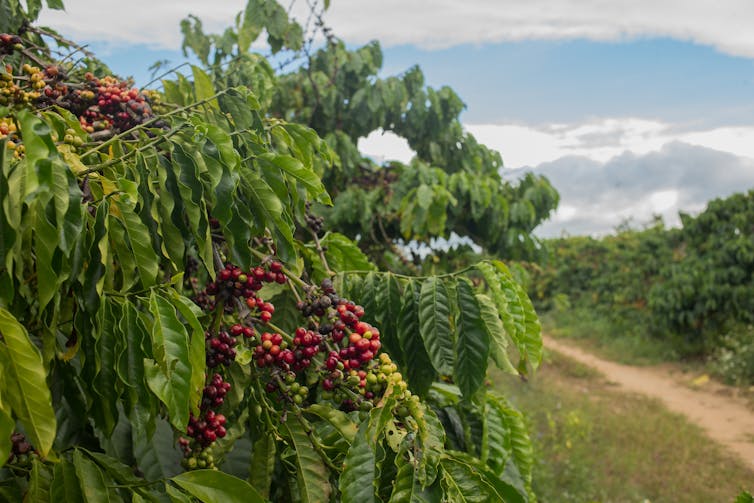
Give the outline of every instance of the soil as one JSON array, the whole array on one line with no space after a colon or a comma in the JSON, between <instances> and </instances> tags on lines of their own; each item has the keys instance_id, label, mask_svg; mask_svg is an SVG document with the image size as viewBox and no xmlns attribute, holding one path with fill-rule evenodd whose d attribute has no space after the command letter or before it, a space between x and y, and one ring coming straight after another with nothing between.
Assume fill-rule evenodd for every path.
<instances>
[{"instance_id":1,"label":"soil","mask_svg":"<svg viewBox=\"0 0 754 503\"><path fill-rule=\"evenodd\" d=\"M705 379L692 379L666 365L651 367L635 367L605 360L582 349L570 345L562 339L558 340L545 336L544 343L546 348L553 350L596 370L605 375L607 380L630 392L638 393L660 400L669 410L683 415L703 429L711 439L721 444L744 460L754 470L754 413L745 399L736 395L735 389Z\"/></svg>"}]
</instances>

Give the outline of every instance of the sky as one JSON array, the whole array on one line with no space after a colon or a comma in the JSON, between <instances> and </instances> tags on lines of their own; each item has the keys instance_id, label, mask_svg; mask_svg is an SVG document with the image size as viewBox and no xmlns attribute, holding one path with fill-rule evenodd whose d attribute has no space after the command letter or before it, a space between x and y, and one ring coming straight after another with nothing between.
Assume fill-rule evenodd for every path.
<instances>
[{"instance_id":1,"label":"sky","mask_svg":"<svg viewBox=\"0 0 754 503\"><path fill-rule=\"evenodd\" d=\"M754 3L749 0L526 0L332 0L325 21L351 48L378 39L384 50L383 76L398 74L418 63L431 87L451 86L467 105L460 119L468 131L504 157L503 177L514 179L527 169L548 177L561 194L560 206L554 216L535 231L542 237L583 234L604 235L627 220L638 227L660 214L670 226L679 224L678 211L698 213L710 199L754 188L754 29ZM128 1L128 7L111 0L65 0L67 12L46 11L40 21L79 41L84 41L119 74L134 76L141 85L150 80L148 66L156 60L181 61L179 23L189 12L201 18L207 31L220 31L233 22L235 14L244 8L245 0ZM408 161L413 154L403 140L388 133L376 132L359 142L363 152L376 158ZM291 14L304 22L308 11L307 0L294 0Z\"/></svg>"}]
</instances>

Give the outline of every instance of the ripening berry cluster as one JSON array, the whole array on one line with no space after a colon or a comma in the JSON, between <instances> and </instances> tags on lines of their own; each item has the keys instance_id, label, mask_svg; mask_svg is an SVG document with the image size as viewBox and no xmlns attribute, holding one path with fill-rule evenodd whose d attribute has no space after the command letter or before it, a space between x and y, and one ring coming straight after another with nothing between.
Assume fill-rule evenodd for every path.
<instances>
[{"instance_id":1,"label":"ripening berry cluster","mask_svg":"<svg viewBox=\"0 0 754 503\"><path fill-rule=\"evenodd\" d=\"M6 463L15 465L22 468L29 467L31 463L31 457L35 455L35 454L31 445L27 440L24 434L19 432L16 432L11 435L11 440L12 444L10 453Z\"/></svg>"},{"instance_id":2,"label":"ripening berry cluster","mask_svg":"<svg viewBox=\"0 0 754 503\"><path fill-rule=\"evenodd\" d=\"M186 433L187 437L181 437L178 442L184 453L183 466L188 469L213 467L213 461L209 455L207 448L217 440L226 436L227 432L225 426L227 418L222 414L215 411L223 405L225 397L232 386L219 373L215 373L206 385L203 390L199 416L190 415Z\"/></svg>"},{"instance_id":3,"label":"ripening berry cluster","mask_svg":"<svg viewBox=\"0 0 754 503\"><path fill-rule=\"evenodd\" d=\"M228 312L232 312L233 308L230 302L233 298L244 298L247 306L250 310L258 312L259 319L265 323L270 320L274 311L274 307L271 303L263 301L256 293L267 283L275 283L282 284L287 281L287 277L282 271L282 264L277 261L271 261L266 268L259 266L255 267L245 273L241 268L229 263L223 269L219 271L216 280L207 284L204 290L198 293L195 298L196 303L208 311L214 311L217 300L221 299L225 302Z\"/></svg>"},{"instance_id":4,"label":"ripening berry cluster","mask_svg":"<svg viewBox=\"0 0 754 503\"><path fill-rule=\"evenodd\" d=\"M23 49L22 39L19 36L5 33L1 33L0 36L0 55L7 55L12 54L15 50L19 50Z\"/></svg>"},{"instance_id":5,"label":"ripening berry cluster","mask_svg":"<svg viewBox=\"0 0 754 503\"><path fill-rule=\"evenodd\" d=\"M271 303L263 300L259 294L265 283L286 283L288 279L280 262L267 260L248 271L227 263L195 298L198 304L214 313L218 329L205 333L207 366L216 372L204 389L199 417L191 416L186 438L180 440L184 453L184 467L212 467L211 445L226 434L225 417L219 412L231 384L224 381L221 372L235 361L238 351L251 351L251 359L266 391L280 400L284 407L302 405L314 400L328 401L345 411L368 412L390 386L399 400L411 397L406 383L387 354L381 352L380 330L362 319L365 315L364 307L338 296L331 281L325 279L319 288L310 286L304 288L304 298L296 305L307 322L288 335L271 323L276 309ZM229 316L237 316L229 328L227 323Z\"/></svg>"},{"instance_id":6,"label":"ripening berry cluster","mask_svg":"<svg viewBox=\"0 0 754 503\"><path fill-rule=\"evenodd\" d=\"M99 78L88 72L81 78L67 72L71 65L50 63L46 65L34 66L25 63L16 68L8 62L0 71L0 105L21 106L32 106L45 109L55 106L68 110L77 117L83 130L90 134L103 131L108 135L123 132L154 118L154 114L150 103L153 95L135 88L130 80L122 80L110 75ZM24 40L15 35L0 34L0 56L24 49ZM155 123L155 128L162 125Z\"/></svg>"},{"instance_id":7,"label":"ripening berry cluster","mask_svg":"<svg viewBox=\"0 0 754 503\"><path fill-rule=\"evenodd\" d=\"M206 366L214 371L204 387L198 416L190 415L186 436L179 439L179 443L184 453L183 466L188 469L203 468L212 468L214 461L210 449L213 443L226 435L226 417L219 412L231 387L230 383L224 380L222 372L236 360L239 345L256 346L257 352L262 348L269 350L273 348L277 356L287 346L280 335L263 334L262 343L258 344L253 323L267 324L275 310L272 303L264 301L257 293L267 283L285 283L288 279L282 271L283 267L279 261L268 261L265 266L258 266L245 273L241 268L229 263L217 273L217 277L206 285L205 289L196 295L195 302L205 309L215 314L219 328L205 331L205 344ZM245 321L233 323L228 329L223 323L226 314L244 315ZM290 359L294 362L293 353L287 349ZM191 278L190 284L194 284L197 278ZM246 309L245 313L237 312L240 308ZM222 312L215 312L222 305Z\"/></svg>"},{"instance_id":8,"label":"ripening berry cluster","mask_svg":"<svg viewBox=\"0 0 754 503\"><path fill-rule=\"evenodd\" d=\"M20 140L15 122L10 118L5 117L0 119L0 140L7 138L6 146L7 150L16 151L19 146Z\"/></svg>"},{"instance_id":9,"label":"ripening berry cluster","mask_svg":"<svg viewBox=\"0 0 754 503\"><path fill-rule=\"evenodd\" d=\"M205 343L206 365L209 368L214 368L220 365L229 366L235 360L236 352L234 348L237 344L236 338L226 331L221 330L215 336L209 331L205 333Z\"/></svg>"},{"instance_id":10,"label":"ripening berry cluster","mask_svg":"<svg viewBox=\"0 0 754 503\"><path fill-rule=\"evenodd\" d=\"M45 75L39 67L31 66L25 63L21 68L20 75L14 75L14 68L9 64L5 64L4 71L0 77L0 105L19 105L24 106L36 100L42 96L40 90L45 87L44 79Z\"/></svg>"},{"instance_id":11,"label":"ripening berry cluster","mask_svg":"<svg viewBox=\"0 0 754 503\"><path fill-rule=\"evenodd\" d=\"M89 133L109 129L116 133L128 130L153 117L153 113L144 93L133 87L130 81L122 80L112 76L98 78L87 72L82 89L77 89L73 92L72 104L77 110L82 128Z\"/></svg>"}]
</instances>

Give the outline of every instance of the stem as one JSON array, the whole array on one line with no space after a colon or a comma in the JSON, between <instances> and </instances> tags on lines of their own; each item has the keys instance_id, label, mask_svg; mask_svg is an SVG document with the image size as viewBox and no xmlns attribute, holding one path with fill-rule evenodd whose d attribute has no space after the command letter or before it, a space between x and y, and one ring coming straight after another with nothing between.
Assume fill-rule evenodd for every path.
<instances>
[{"instance_id":1,"label":"stem","mask_svg":"<svg viewBox=\"0 0 754 503\"><path fill-rule=\"evenodd\" d=\"M102 172L103 170L111 165L121 162L135 154L152 148L171 136L180 132L180 129L174 129L160 136L154 140L143 145L138 148L129 151L117 158L111 159L100 165L99 166L90 168L79 173L78 176L82 176L96 172Z\"/></svg>"},{"instance_id":2,"label":"stem","mask_svg":"<svg viewBox=\"0 0 754 503\"><path fill-rule=\"evenodd\" d=\"M326 272L330 277L334 276L336 273L331 270L329 266L323 249L320 241L316 233L313 229L309 229L309 230L313 237L315 244L315 246Z\"/></svg>"},{"instance_id":3,"label":"stem","mask_svg":"<svg viewBox=\"0 0 754 503\"><path fill-rule=\"evenodd\" d=\"M150 88L148 87L156 82L160 80L164 77L170 74L175 72L184 66L187 66L191 63L184 62L159 75L155 77L143 86L142 85L142 89Z\"/></svg>"},{"instance_id":4,"label":"stem","mask_svg":"<svg viewBox=\"0 0 754 503\"><path fill-rule=\"evenodd\" d=\"M47 64L38 58L34 54L30 52L23 48L20 52L26 57L32 61L42 69L47 66Z\"/></svg>"},{"instance_id":5,"label":"stem","mask_svg":"<svg viewBox=\"0 0 754 503\"><path fill-rule=\"evenodd\" d=\"M32 32L52 38L58 42L68 46L73 47L78 51L82 52L88 57L92 59L96 59L96 56L91 52L85 49L85 47L77 44L55 33L50 32L42 28L34 26L29 26L27 29Z\"/></svg>"}]
</instances>

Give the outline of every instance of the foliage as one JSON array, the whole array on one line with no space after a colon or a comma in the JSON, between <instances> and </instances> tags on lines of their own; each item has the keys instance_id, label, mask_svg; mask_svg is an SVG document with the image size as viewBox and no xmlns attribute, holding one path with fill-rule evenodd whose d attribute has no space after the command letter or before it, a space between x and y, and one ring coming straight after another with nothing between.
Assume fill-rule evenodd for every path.
<instances>
[{"instance_id":1,"label":"foliage","mask_svg":"<svg viewBox=\"0 0 754 503\"><path fill-rule=\"evenodd\" d=\"M515 183L503 180L500 173L503 164L500 155L477 142L474 136L464 131L458 117L465 105L450 87L435 89L424 86L424 77L419 67L412 67L401 75L384 78L379 76L383 57L378 41L349 51L344 42L325 32L328 42L313 54L305 43L307 59L295 70L280 74L271 96L270 113L279 118L308 126L318 133L337 154L340 161L337 168L319 172L335 203L331 209L319 209L333 228L358 241L360 247L379 263L388 264L407 252L397 246L410 242L429 244L436 237L463 236L498 257L530 257L539 244L530 232L555 209L559 196L546 178L528 174ZM249 84L241 42L234 48L231 41L243 39L245 18L242 25L219 36L202 34L200 26L186 34L184 46L192 48L216 78L228 85ZM358 140L374 132L390 132L405 140L416 155L409 164L392 161L380 165L361 155L357 148ZM254 17L258 29L269 21ZM271 44L273 52L281 47L277 44ZM288 47L299 47L289 39ZM391 256L383 257L387 248Z\"/></svg>"},{"instance_id":2,"label":"foliage","mask_svg":"<svg viewBox=\"0 0 754 503\"><path fill-rule=\"evenodd\" d=\"M527 264L533 280L530 292L540 307L549 308L556 299L566 298L571 305L634 331L671 341L681 354L723 355L732 364L730 349L735 347L742 352L741 364L747 359L745 345L737 344L730 336L724 345L728 350L720 351L722 335L741 332L737 339L742 342L748 339L741 327L751 323L754 304L750 293L754 285L754 230L751 224L754 214L754 191L710 202L705 210L696 217L682 215L682 229L666 229L660 224L641 230L625 230L604 238L572 237L547 241L551 256L541 264ZM741 373L731 375L731 379L740 380Z\"/></svg>"},{"instance_id":3,"label":"foliage","mask_svg":"<svg viewBox=\"0 0 754 503\"><path fill-rule=\"evenodd\" d=\"M743 385L754 382L754 327L739 325L721 337L719 346L713 353L713 368L716 373L725 377L730 383Z\"/></svg>"},{"instance_id":4,"label":"foliage","mask_svg":"<svg viewBox=\"0 0 754 503\"><path fill-rule=\"evenodd\" d=\"M90 56L80 64L56 51L81 49L52 31L27 24L38 14L39 2L27 2L27 12L14 0L0 0L4 23L21 30L0 36L2 64L0 166L0 450L3 463L0 490L8 500L51 501L404 501L529 501L531 494L532 451L520 411L484 386L489 357L504 370L521 375L538 366L542 356L539 323L530 300L502 261L482 261L450 274L409 276L378 269L347 234L321 231L324 222L310 211L313 203L330 204L335 180L350 180L343 155L297 114L279 118L281 95L288 91L288 76L276 77L267 59L246 50L265 29L272 50L302 48L302 29L275 2L251 0L234 29L218 37L204 37L198 18L182 23L187 45L211 71L192 66L191 75L162 81L163 92L134 89ZM502 205L517 188L499 183L496 155L463 136L478 157L475 167L501 186L494 200ZM439 178L424 190L442 193L444 171L418 162L401 168L409 181L417 171ZM420 212L399 215L414 229L426 229ZM522 232L504 223L497 240ZM445 189L460 208L473 204ZM433 163L442 164L442 155L429 143ZM546 181L530 179L552 196Z\"/></svg>"}]
</instances>

